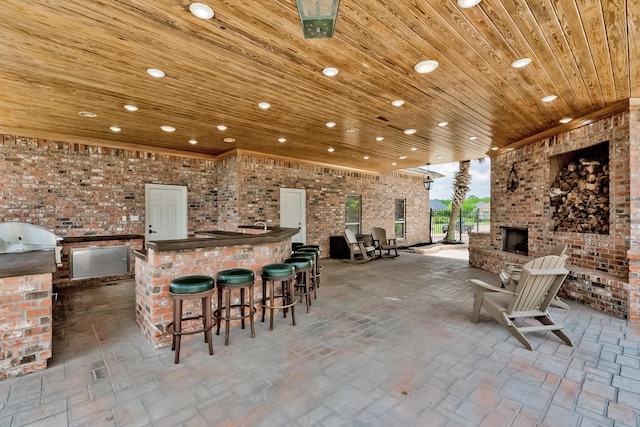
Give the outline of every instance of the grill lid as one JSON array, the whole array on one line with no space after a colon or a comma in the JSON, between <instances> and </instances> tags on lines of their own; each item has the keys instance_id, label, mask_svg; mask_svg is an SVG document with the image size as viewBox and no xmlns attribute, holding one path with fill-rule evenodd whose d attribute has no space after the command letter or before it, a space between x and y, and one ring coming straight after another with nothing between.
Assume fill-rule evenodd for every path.
<instances>
[{"instance_id":1,"label":"grill lid","mask_svg":"<svg viewBox=\"0 0 640 427\"><path fill-rule=\"evenodd\" d=\"M5 222L0 224L0 254L47 250L55 250L56 263L60 264L61 260L60 253L62 247L57 245L58 241L63 239L56 234L44 228L32 224L16 222Z\"/></svg>"}]
</instances>

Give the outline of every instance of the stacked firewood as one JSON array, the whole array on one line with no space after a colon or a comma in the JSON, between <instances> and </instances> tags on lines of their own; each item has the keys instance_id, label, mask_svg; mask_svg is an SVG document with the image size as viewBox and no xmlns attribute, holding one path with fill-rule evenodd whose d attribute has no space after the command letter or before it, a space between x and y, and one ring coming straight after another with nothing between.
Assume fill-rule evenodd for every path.
<instances>
[{"instance_id":1,"label":"stacked firewood","mask_svg":"<svg viewBox=\"0 0 640 427\"><path fill-rule=\"evenodd\" d=\"M560 171L550 189L551 205L556 208L553 216L554 230L559 231L569 231L587 233L608 234L609 230L609 165L598 160L582 158L577 162L571 162Z\"/></svg>"}]
</instances>

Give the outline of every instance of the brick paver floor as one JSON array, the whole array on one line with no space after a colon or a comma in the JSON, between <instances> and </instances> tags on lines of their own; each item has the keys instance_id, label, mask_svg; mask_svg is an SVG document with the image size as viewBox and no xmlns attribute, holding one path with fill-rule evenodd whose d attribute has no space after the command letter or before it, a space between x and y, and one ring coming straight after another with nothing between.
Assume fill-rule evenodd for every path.
<instances>
[{"instance_id":1,"label":"brick paver floor","mask_svg":"<svg viewBox=\"0 0 640 427\"><path fill-rule=\"evenodd\" d=\"M134 321L135 298L132 280L63 293L55 304L53 357L46 371L0 381L0 426L422 426L638 426L640 402L640 326L607 315L570 301L570 310L552 309L555 320L563 323L575 346L570 348L551 333L528 333L535 350L530 352L485 313L477 325L470 322L473 289L470 277L496 282L496 275L470 267L465 260L404 253L396 259L380 259L364 264L351 264L329 259L323 261L322 285L308 315L299 305L296 327L279 315L271 332L267 323L258 322L254 340L247 331L233 330L230 346L224 346L222 336L214 336L214 356L210 356L201 338L184 342L179 366L174 364L170 348L156 350L143 338Z\"/></svg>"}]
</instances>

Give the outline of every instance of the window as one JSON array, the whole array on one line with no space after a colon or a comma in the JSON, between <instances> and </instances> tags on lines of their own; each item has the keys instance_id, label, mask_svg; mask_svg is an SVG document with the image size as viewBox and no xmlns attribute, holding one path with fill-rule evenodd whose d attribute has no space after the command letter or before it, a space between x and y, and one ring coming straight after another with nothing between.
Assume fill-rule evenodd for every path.
<instances>
[{"instance_id":1,"label":"window","mask_svg":"<svg viewBox=\"0 0 640 427\"><path fill-rule=\"evenodd\" d=\"M356 234L360 234L361 220L361 196L353 195L346 195L345 206L345 228L352 230Z\"/></svg>"},{"instance_id":2,"label":"window","mask_svg":"<svg viewBox=\"0 0 640 427\"><path fill-rule=\"evenodd\" d=\"M405 238L406 229L405 228L405 211L406 199L395 199L395 233L396 237L401 238Z\"/></svg>"}]
</instances>

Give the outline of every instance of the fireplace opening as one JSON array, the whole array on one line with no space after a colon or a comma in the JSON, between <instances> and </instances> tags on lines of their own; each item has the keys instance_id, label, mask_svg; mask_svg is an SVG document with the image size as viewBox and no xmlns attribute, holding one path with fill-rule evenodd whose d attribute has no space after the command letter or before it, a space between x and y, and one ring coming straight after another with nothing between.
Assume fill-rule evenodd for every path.
<instances>
[{"instance_id":1,"label":"fireplace opening","mask_svg":"<svg viewBox=\"0 0 640 427\"><path fill-rule=\"evenodd\" d=\"M510 227L506 227L502 226L502 250L508 252L519 254L528 255L528 228Z\"/></svg>"},{"instance_id":2,"label":"fireplace opening","mask_svg":"<svg viewBox=\"0 0 640 427\"><path fill-rule=\"evenodd\" d=\"M554 156L550 160L550 175L553 181L550 186L550 201L552 220L552 230L600 234L608 234L610 213L609 200L609 142L607 141L596 145L579 150Z\"/></svg>"}]
</instances>

